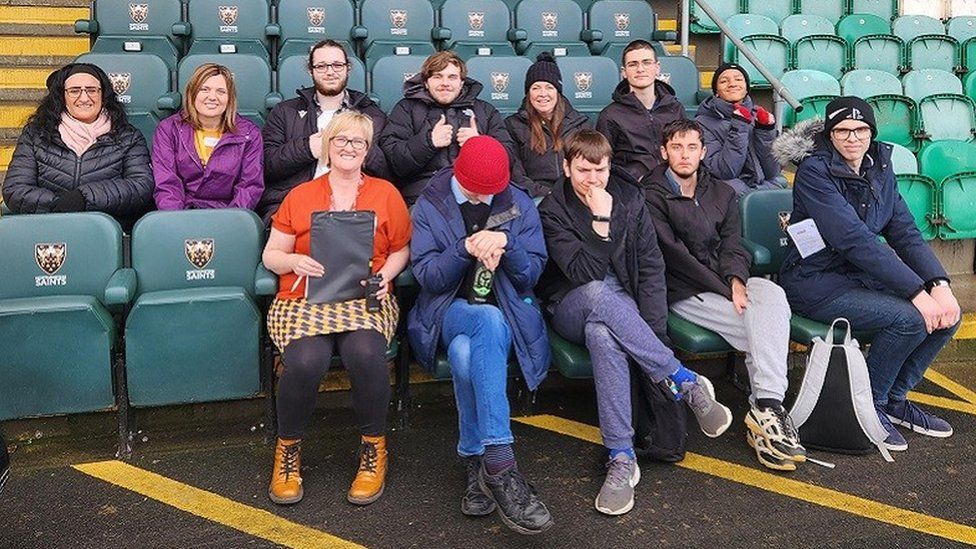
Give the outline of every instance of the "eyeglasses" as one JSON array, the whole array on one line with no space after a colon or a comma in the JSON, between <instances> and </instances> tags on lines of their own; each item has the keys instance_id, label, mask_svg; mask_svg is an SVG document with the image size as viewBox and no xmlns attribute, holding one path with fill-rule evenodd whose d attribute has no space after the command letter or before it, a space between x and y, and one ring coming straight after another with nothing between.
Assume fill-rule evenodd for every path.
<instances>
[{"instance_id":1,"label":"eyeglasses","mask_svg":"<svg viewBox=\"0 0 976 549\"><path fill-rule=\"evenodd\" d=\"M659 62L655 59L647 58L648 59L630 61L625 64L625 68L633 70L639 67L649 68L653 66Z\"/></svg>"},{"instance_id":2,"label":"eyeglasses","mask_svg":"<svg viewBox=\"0 0 976 549\"><path fill-rule=\"evenodd\" d=\"M337 136L332 138L331 137L331 142L339 148L344 148L348 145L351 145L353 150L362 151L366 149L369 143L365 139L359 138L348 138L344 136Z\"/></svg>"},{"instance_id":3,"label":"eyeglasses","mask_svg":"<svg viewBox=\"0 0 976 549\"><path fill-rule=\"evenodd\" d=\"M101 94L101 88L92 86L93 87L70 87L65 89L67 96L73 99L79 98L83 92L92 98L99 97Z\"/></svg>"},{"instance_id":4,"label":"eyeglasses","mask_svg":"<svg viewBox=\"0 0 976 549\"><path fill-rule=\"evenodd\" d=\"M853 134L856 140L861 141L867 140L871 135L871 128L868 126L863 126L854 129L842 128L835 128L831 130L831 133L834 138L841 141L848 141Z\"/></svg>"},{"instance_id":5,"label":"eyeglasses","mask_svg":"<svg viewBox=\"0 0 976 549\"><path fill-rule=\"evenodd\" d=\"M348 67L348 63L337 62L335 63L319 63L311 66L311 68L314 72L321 73L326 73L330 69L337 73L344 72Z\"/></svg>"}]
</instances>

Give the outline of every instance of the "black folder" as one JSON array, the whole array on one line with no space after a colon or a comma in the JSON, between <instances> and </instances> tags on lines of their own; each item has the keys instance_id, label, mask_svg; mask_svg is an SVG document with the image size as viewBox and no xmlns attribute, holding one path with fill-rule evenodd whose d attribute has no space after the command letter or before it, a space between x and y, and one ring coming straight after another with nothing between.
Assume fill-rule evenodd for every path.
<instances>
[{"instance_id":1,"label":"black folder","mask_svg":"<svg viewBox=\"0 0 976 549\"><path fill-rule=\"evenodd\" d=\"M323 277L309 277L306 286L306 298L311 303L336 303L366 297L366 288L360 283L370 277L370 267L373 253L376 218L374 211L321 211L312 213L310 241L310 256L323 265L325 273Z\"/></svg>"}]
</instances>

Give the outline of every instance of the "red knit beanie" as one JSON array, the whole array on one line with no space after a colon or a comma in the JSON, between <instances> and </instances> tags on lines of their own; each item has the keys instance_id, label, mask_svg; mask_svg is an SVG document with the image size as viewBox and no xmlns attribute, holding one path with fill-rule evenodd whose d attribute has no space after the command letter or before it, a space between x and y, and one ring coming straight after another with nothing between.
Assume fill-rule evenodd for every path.
<instances>
[{"instance_id":1,"label":"red knit beanie","mask_svg":"<svg viewBox=\"0 0 976 549\"><path fill-rule=\"evenodd\" d=\"M466 190L472 193L482 195L494 195L503 191L508 185L510 180L509 159L508 154L503 145L493 137L485 135L478 135L467 140L461 148L453 168L454 174L461 186Z\"/></svg>"}]
</instances>

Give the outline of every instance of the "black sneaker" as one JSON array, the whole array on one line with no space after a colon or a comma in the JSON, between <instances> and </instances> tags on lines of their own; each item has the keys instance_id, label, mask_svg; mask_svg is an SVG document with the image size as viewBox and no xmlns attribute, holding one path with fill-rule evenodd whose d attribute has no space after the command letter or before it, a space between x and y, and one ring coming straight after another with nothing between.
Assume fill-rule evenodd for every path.
<instances>
[{"instance_id":1,"label":"black sneaker","mask_svg":"<svg viewBox=\"0 0 976 549\"><path fill-rule=\"evenodd\" d=\"M490 475L486 472L483 462L479 472L479 484L481 488L496 504L498 513L507 527L521 534L530 535L542 533L553 525L553 521L545 504L539 500L534 489L525 479L514 465L496 475Z\"/></svg>"},{"instance_id":2,"label":"black sneaker","mask_svg":"<svg viewBox=\"0 0 976 549\"><path fill-rule=\"evenodd\" d=\"M478 481L482 458L476 455L463 458L465 462L467 477L467 484L466 491L461 501L461 511L464 515L471 516L483 516L488 515L495 511L496 507L494 502L481 488Z\"/></svg>"},{"instance_id":3,"label":"black sneaker","mask_svg":"<svg viewBox=\"0 0 976 549\"><path fill-rule=\"evenodd\" d=\"M1 435L0 437L0 492L2 492L4 486L9 476L9 457L5 440Z\"/></svg>"}]
</instances>

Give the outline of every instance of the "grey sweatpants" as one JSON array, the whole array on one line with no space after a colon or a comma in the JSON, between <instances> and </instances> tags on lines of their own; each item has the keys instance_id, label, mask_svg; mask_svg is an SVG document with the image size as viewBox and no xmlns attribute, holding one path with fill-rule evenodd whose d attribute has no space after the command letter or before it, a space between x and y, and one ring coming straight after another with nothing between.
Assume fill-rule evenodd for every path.
<instances>
[{"instance_id":1,"label":"grey sweatpants","mask_svg":"<svg viewBox=\"0 0 976 549\"><path fill-rule=\"evenodd\" d=\"M786 370L789 345L791 312L782 288L765 278L753 277L746 282L749 303L742 315L737 313L732 301L719 294L707 292L673 303L669 308L677 315L695 324L719 334L734 348L747 354L745 360L752 390L750 399L753 403L758 398L768 398L783 401L787 386Z\"/></svg>"}]
</instances>

